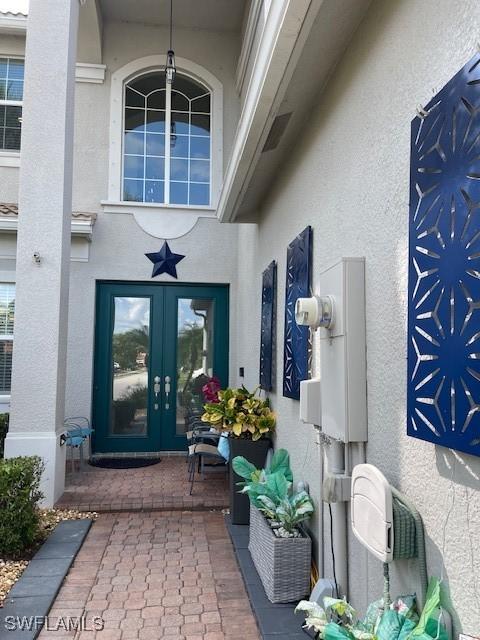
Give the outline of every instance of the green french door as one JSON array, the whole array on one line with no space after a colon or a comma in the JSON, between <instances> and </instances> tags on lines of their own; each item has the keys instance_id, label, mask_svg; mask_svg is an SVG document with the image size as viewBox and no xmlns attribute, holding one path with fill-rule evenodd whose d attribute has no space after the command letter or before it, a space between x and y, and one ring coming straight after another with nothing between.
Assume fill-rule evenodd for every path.
<instances>
[{"instance_id":1,"label":"green french door","mask_svg":"<svg viewBox=\"0 0 480 640\"><path fill-rule=\"evenodd\" d=\"M182 285L106 282L97 284L97 296L93 412L95 430L93 448L95 452L146 452L185 449L186 418L193 412L201 410L203 402L202 387L213 376L218 377L224 387L228 382L228 287L218 285Z\"/></svg>"}]
</instances>

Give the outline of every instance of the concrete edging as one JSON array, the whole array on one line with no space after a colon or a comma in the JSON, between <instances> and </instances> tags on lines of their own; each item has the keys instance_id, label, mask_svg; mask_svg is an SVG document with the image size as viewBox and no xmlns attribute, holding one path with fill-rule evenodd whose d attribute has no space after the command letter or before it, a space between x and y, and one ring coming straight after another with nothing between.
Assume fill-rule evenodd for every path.
<instances>
[{"instance_id":1,"label":"concrete edging","mask_svg":"<svg viewBox=\"0 0 480 640\"><path fill-rule=\"evenodd\" d=\"M9 622L11 618L15 623L18 618L22 619L24 626L32 619L42 620L46 617L77 554L80 549L93 521L89 519L63 521L58 524L34 556L21 576L9 593L0 612L0 640L34 640L41 631L41 624L32 623L30 628L18 628L11 630Z\"/></svg>"},{"instance_id":2,"label":"concrete edging","mask_svg":"<svg viewBox=\"0 0 480 640\"><path fill-rule=\"evenodd\" d=\"M249 525L232 525L230 516L225 516L225 523L233 544L238 564L241 571L252 609L254 613L262 640L305 640L312 636L301 629L305 617L293 614L297 603L273 604L268 600L262 584L252 560L248 549L249 537Z\"/></svg>"}]
</instances>

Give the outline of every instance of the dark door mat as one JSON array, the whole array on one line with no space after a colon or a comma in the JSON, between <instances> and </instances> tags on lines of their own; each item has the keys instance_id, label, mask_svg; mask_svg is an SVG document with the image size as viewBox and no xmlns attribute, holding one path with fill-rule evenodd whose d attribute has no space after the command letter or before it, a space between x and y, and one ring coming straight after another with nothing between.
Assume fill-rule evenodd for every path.
<instances>
[{"instance_id":1,"label":"dark door mat","mask_svg":"<svg viewBox=\"0 0 480 640\"><path fill-rule=\"evenodd\" d=\"M33 558L6 598L3 608L0 608L0 640L33 640L38 636L66 575L87 534L92 523L90 519L64 521L59 523Z\"/></svg>"},{"instance_id":2,"label":"dark door mat","mask_svg":"<svg viewBox=\"0 0 480 640\"><path fill-rule=\"evenodd\" d=\"M225 517L227 529L230 535L234 548L238 564L240 568L253 612L255 616L262 640L306 640L311 636L302 629L304 618L303 614L295 615L294 611L297 603L274 604L269 601L248 550L249 525L232 525L230 515Z\"/></svg>"},{"instance_id":3,"label":"dark door mat","mask_svg":"<svg viewBox=\"0 0 480 640\"><path fill-rule=\"evenodd\" d=\"M90 460L89 463L91 466L110 469L126 469L146 467L160 463L161 459L157 457L153 458L139 457L126 458L101 458Z\"/></svg>"}]
</instances>

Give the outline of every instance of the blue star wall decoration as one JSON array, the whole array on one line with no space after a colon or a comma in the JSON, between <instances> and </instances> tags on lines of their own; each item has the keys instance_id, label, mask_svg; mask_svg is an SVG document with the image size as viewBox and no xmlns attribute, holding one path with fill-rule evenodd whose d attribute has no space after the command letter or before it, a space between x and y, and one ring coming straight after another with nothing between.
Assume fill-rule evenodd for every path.
<instances>
[{"instance_id":1,"label":"blue star wall decoration","mask_svg":"<svg viewBox=\"0 0 480 640\"><path fill-rule=\"evenodd\" d=\"M176 265L186 256L179 254L173 253L170 248L167 242L165 241L160 251L153 253L146 253L145 255L154 265L152 273L152 278L158 275L165 273L177 279Z\"/></svg>"}]
</instances>

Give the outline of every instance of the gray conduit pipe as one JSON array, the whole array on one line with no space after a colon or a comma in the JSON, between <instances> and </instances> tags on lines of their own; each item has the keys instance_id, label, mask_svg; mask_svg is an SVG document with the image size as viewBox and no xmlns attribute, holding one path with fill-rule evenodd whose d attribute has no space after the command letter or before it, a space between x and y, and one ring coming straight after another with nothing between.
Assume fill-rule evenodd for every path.
<instances>
[{"instance_id":1,"label":"gray conduit pipe","mask_svg":"<svg viewBox=\"0 0 480 640\"><path fill-rule=\"evenodd\" d=\"M347 502L331 502L333 526L333 538L332 542L335 559L335 569L339 592L338 597L345 595L348 600L348 542L347 519ZM327 463L327 472L335 476L345 476L345 443L332 440L330 444L325 447L325 451Z\"/></svg>"},{"instance_id":2,"label":"gray conduit pipe","mask_svg":"<svg viewBox=\"0 0 480 640\"><path fill-rule=\"evenodd\" d=\"M331 502L333 525L333 547L335 558L335 568L340 597L349 595L348 549L349 510L347 501ZM350 476L354 465L365 462L365 443L344 443L340 441L330 440L329 444L323 443L324 455L324 472L336 476Z\"/></svg>"}]
</instances>

